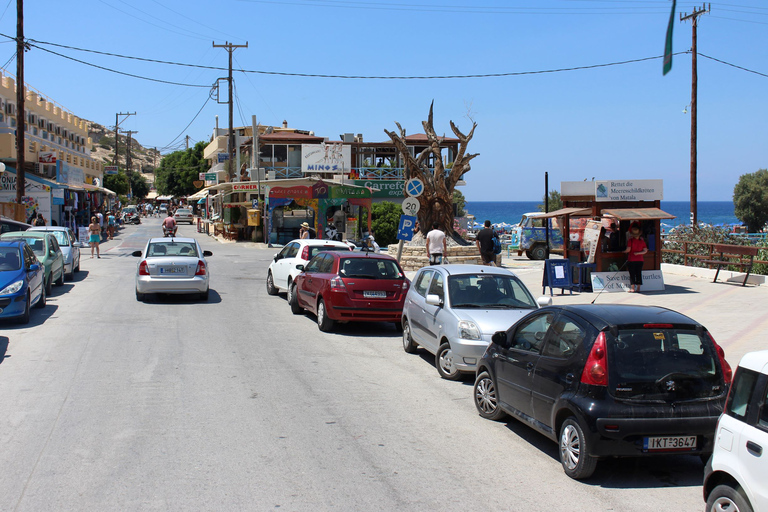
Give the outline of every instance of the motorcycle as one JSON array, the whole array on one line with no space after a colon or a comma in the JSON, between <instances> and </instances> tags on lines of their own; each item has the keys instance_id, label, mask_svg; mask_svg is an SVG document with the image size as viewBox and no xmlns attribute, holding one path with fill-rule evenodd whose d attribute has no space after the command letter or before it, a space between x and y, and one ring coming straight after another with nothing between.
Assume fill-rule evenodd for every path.
<instances>
[{"instance_id":1,"label":"motorcycle","mask_svg":"<svg viewBox=\"0 0 768 512\"><path fill-rule=\"evenodd\" d=\"M135 224L137 225L141 223L140 217L139 217L138 213L130 213L130 212L124 214L123 221L124 224Z\"/></svg>"},{"instance_id":2,"label":"motorcycle","mask_svg":"<svg viewBox=\"0 0 768 512\"><path fill-rule=\"evenodd\" d=\"M172 229L168 229L165 225L162 226L163 230L163 233L164 237L175 237L177 232L178 226L174 226Z\"/></svg>"}]
</instances>

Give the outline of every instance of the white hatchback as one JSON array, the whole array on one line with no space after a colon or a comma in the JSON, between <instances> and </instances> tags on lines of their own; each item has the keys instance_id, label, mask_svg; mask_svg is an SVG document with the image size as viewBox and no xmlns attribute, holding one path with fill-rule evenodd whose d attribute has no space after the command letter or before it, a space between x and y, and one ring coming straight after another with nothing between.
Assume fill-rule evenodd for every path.
<instances>
[{"instance_id":1,"label":"white hatchback","mask_svg":"<svg viewBox=\"0 0 768 512\"><path fill-rule=\"evenodd\" d=\"M351 251L350 247L344 242L319 239L297 239L286 244L280 252L275 255L269 267L266 283L268 295L275 295L281 292L290 292L292 282L301 271L296 268L297 264L306 265L311 258L322 251Z\"/></svg>"},{"instance_id":2,"label":"white hatchback","mask_svg":"<svg viewBox=\"0 0 768 512\"><path fill-rule=\"evenodd\" d=\"M703 492L707 512L741 512L768 511L768 414L768 350L745 354L736 371L723 414L719 417L713 453L705 469Z\"/></svg>"}]
</instances>

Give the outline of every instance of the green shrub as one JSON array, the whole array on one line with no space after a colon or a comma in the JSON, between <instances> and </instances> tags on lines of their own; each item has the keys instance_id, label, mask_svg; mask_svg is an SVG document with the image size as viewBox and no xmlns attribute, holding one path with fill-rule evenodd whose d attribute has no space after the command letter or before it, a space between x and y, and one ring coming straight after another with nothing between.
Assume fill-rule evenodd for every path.
<instances>
[{"instance_id":1,"label":"green shrub","mask_svg":"<svg viewBox=\"0 0 768 512\"><path fill-rule=\"evenodd\" d=\"M397 243L397 230L402 212L400 205L387 201L379 203L374 203L371 210L372 220L372 228L374 232L375 239L379 246L383 248L391 244Z\"/></svg>"},{"instance_id":2,"label":"green shrub","mask_svg":"<svg viewBox=\"0 0 768 512\"><path fill-rule=\"evenodd\" d=\"M748 238L731 233L727 228L711 227L703 227L693 230L688 226L679 226L668 233L664 239L663 249L670 249L683 251L685 247L684 242L688 242L686 251L690 255L699 255L705 257L700 259L688 257L687 265L695 267L708 267L700 261L710 258L711 250L709 244L717 243L735 245L755 245ZM661 262L684 265L684 254L663 252ZM763 247L755 259L768 261L768 248L764 239L759 246ZM768 275L768 264L755 264L751 273ZM730 267L729 270L739 271L739 267Z\"/></svg>"}]
</instances>

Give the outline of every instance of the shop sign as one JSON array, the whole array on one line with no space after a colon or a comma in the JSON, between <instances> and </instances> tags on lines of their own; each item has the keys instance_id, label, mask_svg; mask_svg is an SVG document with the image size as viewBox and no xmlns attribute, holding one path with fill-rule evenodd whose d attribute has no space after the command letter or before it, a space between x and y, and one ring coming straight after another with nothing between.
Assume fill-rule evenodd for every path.
<instances>
[{"instance_id":1,"label":"shop sign","mask_svg":"<svg viewBox=\"0 0 768 512\"><path fill-rule=\"evenodd\" d=\"M39 163L44 164L55 164L57 160L56 153L52 152L39 152L38 157Z\"/></svg>"},{"instance_id":2,"label":"shop sign","mask_svg":"<svg viewBox=\"0 0 768 512\"><path fill-rule=\"evenodd\" d=\"M595 200L607 202L610 201L650 201L663 200L663 180L657 179L655 180L611 180L595 181Z\"/></svg>"},{"instance_id":3,"label":"shop sign","mask_svg":"<svg viewBox=\"0 0 768 512\"><path fill-rule=\"evenodd\" d=\"M302 158L301 163L302 171L305 175L316 173L330 173L341 174L351 167L351 146L338 143L322 143L320 144L306 144L302 145Z\"/></svg>"},{"instance_id":4,"label":"shop sign","mask_svg":"<svg viewBox=\"0 0 768 512\"><path fill-rule=\"evenodd\" d=\"M62 161L56 161L57 175L57 182L65 184L76 185L81 185L86 182L84 171L79 168L71 166Z\"/></svg>"},{"instance_id":5,"label":"shop sign","mask_svg":"<svg viewBox=\"0 0 768 512\"><path fill-rule=\"evenodd\" d=\"M56 188L52 190L52 205L64 205L65 203L64 192L64 188Z\"/></svg>"},{"instance_id":6,"label":"shop sign","mask_svg":"<svg viewBox=\"0 0 768 512\"><path fill-rule=\"evenodd\" d=\"M377 190L372 190L372 198L402 198L405 181L403 180L354 180L353 185L365 187L371 189L379 189Z\"/></svg>"},{"instance_id":7,"label":"shop sign","mask_svg":"<svg viewBox=\"0 0 768 512\"><path fill-rule=\"evenodd\" d=\"M595 272L591 273L591 279L593 291L604 291L609 293L618 292L628 292L630 285L629 273L625 271L621 272ZM662 291L665 289L662 270L648 270L642 272L643 283L641 286L641 291Z\"/></svg>"},{"instance_id":8,"label":"shop sign","mask_svg":"<svg viewBox=\"0 0 768 512\"><path fill-rule=\"evenodd\" d=\"M371 197L371 191L366 188L362 188L346 186L341 185L343 186L331 187L330 193L330 197L335 199L348 198L367 198Z\"/></svg>"},{"instance_id":9,"label":"shop sign","mask_svg":"<svg viewBox=\"0 0 768 512\"><path fill-rule=\"evenodd\" d=\"M217 174L214 172L204 173L204 180L207 181L216 181L217 179Z\"/></svg>"},{"instance_id":10,"label":"shop sign","mask_svg":"<svg viewBox=\"0 0 768 512\"><path fill-rule=\"evenodd\" d=\"M311 188L304 186L295 186L293 187L273 187L269 194L269 198L306 198L311 199L312 197Z\"/></svg>"},{"instance_id":11,"label":"shop sign","mask_svg":"<svg viewBox=\"0 0 768 512\"><path fill-rule=\"evenodd\" d=\"M247 191L256 190L260 189L258 184L244 183L233 183L232 186L233 187L233 191Z\"/></svg>"},{"instance_id":12,"label":"shop sign","mask_svg":"<svg viewBox=\"0 0 768 512\"><path fill-rule=\"evenodd\" d=\"M582 244L582 250L588 254L587 263L594 263L602 226L601 222L592 220L588 220L584 229Z\"/></svg>"},{"instance_id":13,"label":"shop sign","mask_svg":"<svg viewBox=\"0 0 768 512\"><path fill-rule=\"evenodd\" d=\"M218 163L222 163L228 161L229 159L229 154L227 153L218 153L217 155Z\"/></svg>"},{"instance_id":14,"label":"shop sign","mask_svg":"<svg viewBox=\"0 0 768 512\"><path fill-rule=\"evenodd\" d=\"M118 174L118 166L105 166L104 169L104 174L107 175L114 175Z\"/></svg>"}]
</instances>

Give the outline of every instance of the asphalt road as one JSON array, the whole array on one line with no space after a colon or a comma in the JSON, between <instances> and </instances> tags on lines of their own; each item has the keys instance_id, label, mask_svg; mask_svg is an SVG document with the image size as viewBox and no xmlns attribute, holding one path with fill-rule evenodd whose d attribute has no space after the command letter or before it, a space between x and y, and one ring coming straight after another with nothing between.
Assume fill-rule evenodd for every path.
<instances>
[{"instance_id":1,"label":"asphalt road","mask_svg":"<svg viewBox=\"0 0 768 512\"><path fill-rule=\"evenodd\" d=\"M182 225L180 235L198 236L204 248L214 251L209 259L212 287L209 302L164 296L143 304L133 296L136 259L129 254L160 232L160 219L149 219L139 226L126 226L116 240L102 245L102 259L90 259L86 249L77 279L55 289L44 311L33 310L29 326L0 325L0 511L94 510L270 510L303 511L333 510L464 511L470 510L589 511L701 510L702 462L692 456L602 461L592 479L581 483L564 476L554 443L516 422L490 422L479 417L471 399L471 380L450 382L439 379L431 356L405 354L398 333L388 324L350 324L329 335L318 330L313 316L293 316L284 298L265 294L266 267L276 250L255 249L241 244L221 244Z\"/></svg>"}]
</instances>

